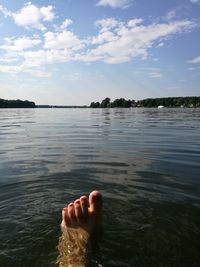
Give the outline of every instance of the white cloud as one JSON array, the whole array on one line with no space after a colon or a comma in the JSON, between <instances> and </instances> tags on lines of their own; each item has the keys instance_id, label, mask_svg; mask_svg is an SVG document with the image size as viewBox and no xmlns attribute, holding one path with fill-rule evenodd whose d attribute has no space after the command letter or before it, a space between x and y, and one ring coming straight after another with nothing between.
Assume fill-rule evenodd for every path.
<instances>
[{"instance_id":1,"label":"white cloud","mask_svg":"<svg viewBox=\"0 0 200 267\"><path fill-rule=\"evenodd\" d=\"M68 53L64 50L44 50L40 49L42 50L32 51L20 51L15 55L17 60L20 56L20 61L18 65L0 65L0 72L16 74L20 72L24 72L29 73L34 76L41 77L50 77L51 75L52 74L41 69L41 67L51 64L68 61L71 59ZM6 63L6 61L2 59L3 63Z\"/></svg>"},{"instance_id":2,"label":"white cloud","mask_svg":"<svg viewBox=\"0 0 200 267\"><path fill-rule=\"evenodd\" d=\"M197 63L195 64L200 63L200 56L198 56L194 58L193 59L188 61L188 63Z\"/></svg>"},{"instance_id":3,"label":"white cloud","mask_svg":"<svg viewBox=\"0 0 200 267\"><path fill-rule=\"evenodd\" d=\"M200 70L200 66L197 66L193 67L189 67L188 70L193 71Z\"/></svg>"},{"instance_id":4,"label":"white cloud","mask_svg":"<svg viewBox=\"0 0 200 267\"><path fill-rule=\"evenodd\" d=\"M15 66L10 65L12 66L8 65L0 65L0 72L7 73L15 74L21 72L22 70L21 66L13 65Z\"/></svg>"},{"instance_id":5,"label":"white cloud","mask_svg":"<svg viewBox=\"0 0 200 267\"><path fill-rule=\"evenodd\" d=\"M179 21L175 21L168 23L144 25L139 25L133 24L133 27L130 27L131 23L130 21L127 23L118 22L115 20L107 19L109 20L104 20L100 24L102 28L99 33L93 40L94 41L99 44L96 48L90 49L85 56L85 59L88 60L94 57L107 63L111 63L111 64L129 61L133 58L138 57L145 60L148 56L148 50L154 46L155 46L156 42L160 41L164 42L166 38L174 34L182 33L182 32L190 30L196 26L193 22L186 20ZM102 29L107 34L102 37ZM83 54L80 59L83 60Z\"/></svg>"},{"instance_id":6,"label":"white cloud","mask_svg":"<svg viewBox=\"0 0 200 267\"><path fill-rule=\"evenodd\" d=\"M55 17L55 13L54 15L53 8L54 10L53 6L50 5L46 7L42 7L39 9L42 16L42 19L45 21L52 21Z\"/></svg>"},{"instance_id":7,"label":"white cloud","mask_svg":"<svg viewBox=\"0 0 200 267\"><path fill-rule=\"evenodd\" d=\"M0 57L0 62L7 63L5 64L10 63L11 63L15 62L19 60L16 56L17 55L7 54L2 57Z\"/></svg>"},{"instance_id":8,"label":"white cloud","mask_svg":"<svg viewBox=\"0 0 200 267\"><path fill-rule=\"evenodd\" d=\"M96 23L96 27L97 26L102 29L100 31L102 32L110 30L118 26L119 26L119 21L118 21L114 18L106 18L108 19L103 19L96 21L95 25Z\"/></svg>"},{"instance_id":9,"label":"white cloud","mask_svg":"<svg viewBox=\"0 0 200 267\"><path fill-rule=\"evenodd\" d=\"M0 66L0 72L18 73L19 72L28 72L35 76L44 77L48 77L49 73L46 73L44 68L51 64L72 61L81 61L87 63L101 61L110 64L116 64L130 61L136 58L144 60L148 57L150 49L165 45L165 40L173 35L182 34L198 26L190 20L183 20L161 23L143 24L143 19L137 18L124 22L111 18L106 19L99 20L95 23L98 27L98 33L93 36L89 36L87 39L81 38L67 27L73 22L67 18L60 26L56 27L54 31L48 31L43 34L43 38L36 35L31 36L24 36L16 38L6 38L0 48L4 52L0 54L0 62L3 62ZM151 77L158 78L162 77L161 71L153 69L148 72ZM190 63L195 63L197 59L193 59ZM47 16L46 19L53 19Z\"/></svg>"},{"instance_id":10,"label":"white cloud","mask_svg":"<svg viewBox=\"0 0 200 267\"><path fill-rule=\"evenodd\" d=\"M117 38L114 33L113 33L110 31L104 31L99 34L100 35L95 36L91 39L91 43L94 44L101 44L105 42L110 42L116 40L117 40Z\"/></svg>"},{"instance_id":11,"label":"white cloud","mask_svg":"<svg viewBox=\"0 0 200 267\"><path fill-rule=\"evenodd\" d=\"M12 12L11 12L6 8L1 5L0 6L0 10L3 14L5 17L12 16Z\"/></svg>"},{"instance_id":12,"label":"white cloud","mask_svg":"<svg viewBox=\"0 0 200 267\"><path fill-rule=\"evenodd\" d=\"M199 4L200 6L200 0L190 0L191 3L195 4Z\"/></svg>"},{"instance_id":13,"label":"white cloud","mask_svg":"<svg viewBox=\"0 0 200 267\"><path fill-rule=\"evenodd\" d=\"M131 0L99 0L97 4L99 6L110 6L112 8L122 8L124 9L130 6L132 2Z\"/></svg>"},{"instance_id":14,"label":"white cloud","mask_svg":"<svg viewBox=\"0 0 200 267\"><path fill-rule=\"evenodd\" d=\"M164 18L167 20L171 20L175 18L176 16L176 11L174 10L172 10L168 12Z\"/></svg>"},{"instance_id":15,"label":"white cloud","mask_svg":"<svg viewBox=\"0 0 200 267\"><path fill-rule=\"evenodd\" d=\"M38 7L35 5L31 4L31 2L28 2L23 8L16 12L12 12L8 10L2 6L0 6L0 10L5 16L9 16L13 18L14 22L19 26L21 26L27 28L33 28L38 29L43 31L47 29L46 28L43 24L43 22L50 21L52 21L55 17L55 15L53 11L54 7L50 5L46 7Z\"/></svg>"},{"instance_id":16,"label":"white cloud","mask_svg":"<svg viewBox=\"0 0 200 267\"><path fill-rule=\"evenodd\" d=\"M41 42L41 40L40 39L32 38L24 36L16 39L12 38L5 38L5 44L0 46L0 49L3 49L7 51L22 51L31 48L40 44Z\"/></svg>"},{"instance_id":17,"label":"white cloud","mask_svg":"<svg viewBox=\"0 0 200 267\"><path fill-rule=\"evenodd\" d=\"M70 25L74 22L70 19L65 19L61 26L60 27L61 30L67 29L66 28Z\"/></svg>"},{"instance_id":18,"label":"white cloud","mask_svg":"<svg viewBox=\"0 0 200 267\"><path fill-rule=\"evenodd\" d=\"M162 42L158 44L157 47L163 47L164 45L164 43Z\"/></svg>"},{"instance_id":19,"label":"white cloud","mask_svg":"<svg viewBox=\"0 0 200 267\"><path fill-rule=\"evenodd\" d=\"M66 30L61 31L63 32L47 32L44 34L45 44L44 42L44 47L47 49L66 49L79 50L83 48L84 46L84 41L80 40L73 32Z\"/></svg>"},{"instance_id":20,"label":"white cloud","mask_svg":"<svg viewBox=\"0 0 200 267\"><path fill-rule=\"evenodd\" d=\"M142 23L143 21L143 19L135 18L137 19L133 19L131 20L127 23L128 27L133 27L137 26L137 25Z\"/></svg>"},{"instance_id":21,"label":"white cloud","mask_svg":"<svg viewBox=\"0 0 200 267\"><path fill-rule=\"evenodd\" d=\"M25 69L23 65L16 66L18 65L11 66L5 65L0 65L0 72L14 74L16 74L20 72L23 72L31 74L33 76L43 78L47 78L51 76L52 74L48 72L38 69L26 68Z\"/></svg>"},{"instance_id":22,"label":"white cloud","mask_svg":"<svg viewBox=\"0 0 200 267\"><path fill-rule=\"evenodd\" d=\"M19 55L24 58L23 62L20 64L24 67L22 68L36 68L38 67L56 63L59 62L64 62L68 61L72 59L69 54L67 50L56 50L54 49L50 50L46 50L40 49L41 50L33 51L25 51L20 53Z\"/></svg>"}]
</instances>

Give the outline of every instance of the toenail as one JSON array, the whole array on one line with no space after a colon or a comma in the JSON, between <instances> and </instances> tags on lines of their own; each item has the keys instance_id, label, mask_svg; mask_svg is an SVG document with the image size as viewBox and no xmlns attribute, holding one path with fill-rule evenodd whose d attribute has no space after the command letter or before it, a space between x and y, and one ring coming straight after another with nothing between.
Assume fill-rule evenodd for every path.
<instances>
[{"instance_id":1,"label":"toenail","mask_svg":"<svg viewBox=\"0 0 200 267\"><path fill-rule=\"evenodd\" d=\"M76 200L75 203L76 204L80 204L80 200Z\"/></svg>"},{"instance_id":2,"label":"toenail","mask_svg":"<svg viewBox=\"0 0 200 267\"><path fill-rule=\"evenodd\" d=\"M65 211L68 209L65 207L62 209Z\"/></svg>"},{"instance_id":3,"label":"toenail","mask_svg":"<svg viewBox=\"0 0 200 267\"><path fill-rule=\"evenodd\" d=\"M71 207L75 204L71 203L67 206Z\"/></svg>"},{"instance_id":4,"label":"toenail","mask_svg":"<svg viewBox=\"0 0 200 267\"><path fill-rule=\"evenodd\" d=\"M101 198L101 196L99 195L92 195L92 201L95 202L100 200Z\"/></svg>"}]
</instances>

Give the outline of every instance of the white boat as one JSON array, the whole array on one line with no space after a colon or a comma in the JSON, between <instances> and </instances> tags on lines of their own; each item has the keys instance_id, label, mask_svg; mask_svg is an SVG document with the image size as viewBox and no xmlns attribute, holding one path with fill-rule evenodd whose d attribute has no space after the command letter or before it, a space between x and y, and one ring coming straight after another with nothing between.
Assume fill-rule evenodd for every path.
<instances>
[{"instance_id":1,"label":"white boat","mask_svg":"<svg viewBox=\"0 0 200 267\"><path fill-rule=\"evenodd\" d=\"M159 110L160 108L164 108L164 106L160 105L158 106Z\"/></svg>"}]
</instances>

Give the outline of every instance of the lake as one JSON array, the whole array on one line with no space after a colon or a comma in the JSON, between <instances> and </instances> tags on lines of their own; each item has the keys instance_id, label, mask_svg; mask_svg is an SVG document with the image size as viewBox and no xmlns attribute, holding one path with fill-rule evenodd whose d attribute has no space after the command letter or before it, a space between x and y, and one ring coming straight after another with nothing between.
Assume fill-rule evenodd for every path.
<instances>
[{"instance_id":1,"label":"lake","mask_svg":"<svg viewBox=\"0 0 200 267\"><path fill-rule=\"evenodd\" d=\"M83 194L87 194L94 189L100 190L104 197L104 236L95 255L93 255L94 266L112 267L116 266L125 267L159 267L163 266L176 267L200 267L200 109L155 109L131 108L129 109L0 109L0 267L54 267L56 261L58 240L60 233L61 210L66 204Z\"/></svg>"}]
</instances>

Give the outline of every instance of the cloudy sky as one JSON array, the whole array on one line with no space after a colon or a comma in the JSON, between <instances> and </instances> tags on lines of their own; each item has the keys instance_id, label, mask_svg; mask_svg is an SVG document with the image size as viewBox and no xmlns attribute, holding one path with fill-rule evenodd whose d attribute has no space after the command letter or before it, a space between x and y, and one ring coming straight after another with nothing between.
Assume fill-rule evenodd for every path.
<instances>
[{"instance_id":1,"label":"cloudy sky","mask_svg":"<svg viewBox=\"0 0 200 267\"><path fill-rule=\"evenodd\" d=\"M38 104L77 105L90 104L91 101L99 101L108 96L112 99L123 97L137 100L149 97L180 96L200 95L200 0L169 0L165 1L155 0L62 0L52 1L44 0L28 2L21 0L16 1L6 0L0 0L0 98L11 99L26 99L34 101Z\"/></svg>"}]
</instances>

